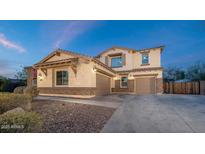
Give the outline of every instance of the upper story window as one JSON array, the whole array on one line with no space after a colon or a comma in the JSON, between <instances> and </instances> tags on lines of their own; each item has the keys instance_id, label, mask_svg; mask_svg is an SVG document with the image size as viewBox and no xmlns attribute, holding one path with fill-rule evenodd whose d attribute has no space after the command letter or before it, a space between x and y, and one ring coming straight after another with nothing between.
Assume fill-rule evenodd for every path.
<instances>
[{"instance_id":1,"label":"upper story window","mask_svg":"<svg viewBox=\"0 0 205 154\"><path fill-rule=\"evenodd\" d=\"M121 56L119 57L112 57L111 60L111 67L114 67L112 68L117 67L122 67L122 57Z\"/></svg>"},{"instance_id":2,"label":"upper story window","mask_svg":"<svg viewBox=\"0 0 205 154\"><path fill-rule=\"evenodd\" d=\"M56 85L68 85L68 71L57 71L56 74Z\"/></svg>"},{"instance_id":3,"label":"upper story window","mask_svg":"<svg viewBox=\"0 0 205 154\"><path fill-rule=\"evenodd\" d=\"M142 54L142 64L149 64L149 55L147 54Z\"/></svg>"}]
</instances>

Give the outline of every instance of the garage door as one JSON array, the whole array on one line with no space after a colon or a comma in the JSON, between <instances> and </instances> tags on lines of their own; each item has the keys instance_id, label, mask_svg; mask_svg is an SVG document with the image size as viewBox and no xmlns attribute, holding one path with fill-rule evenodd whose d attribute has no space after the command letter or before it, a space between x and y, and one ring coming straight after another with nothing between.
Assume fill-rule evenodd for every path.
<instances>
[{"instance_id":1,"label":"garage door","mask_svg":"<svg viewBox=\"0 0 205 154\"><path fill-rule=\"evenodd\" d=\"M136 86L136 94L155 94L155 79L154 77L152 78L136 78L136 84L135 82Z\"/></svg>"},{"instance_id":2,"label":"garage door","mask_svg":"<svg viewBox=\"0 0 205 154\"><path fill-rule=\"evenodd\" d=\"M110 87L111 89L110 85L111 87L110 82L110 78L100 74L96 74L96 95L106 95L110 93Z\"/></svg>"}]
</instances>

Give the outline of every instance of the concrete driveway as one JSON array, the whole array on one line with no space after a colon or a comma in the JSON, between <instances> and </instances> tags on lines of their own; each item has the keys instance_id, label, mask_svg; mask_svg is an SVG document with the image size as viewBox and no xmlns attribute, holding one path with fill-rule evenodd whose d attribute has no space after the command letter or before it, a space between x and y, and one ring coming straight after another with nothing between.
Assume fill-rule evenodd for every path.
<instances>
[{"instance_id":1,"label":"concrete driveway","mask_svg":"<svg viewBox=\"0 0 205 154\"><path fill-rule=\"evenodd\" d=\"M120 105L111 118L103 128L102 132L111 132L116 133L120 132L127 133L134 133L132 132L141 133L141 132L148 133L160 133L158 132L167 133L179 133L192 132L196 132L205 133L205 96L187 95L154 95L144 96L128 95L124 95L124 102Z\"/></svg>"}]
</instances>

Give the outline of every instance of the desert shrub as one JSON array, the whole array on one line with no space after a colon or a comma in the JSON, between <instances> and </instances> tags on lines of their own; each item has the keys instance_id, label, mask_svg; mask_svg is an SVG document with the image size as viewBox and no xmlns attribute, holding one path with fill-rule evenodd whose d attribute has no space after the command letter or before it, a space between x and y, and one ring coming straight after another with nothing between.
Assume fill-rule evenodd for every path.
<instances>
[{"instance_id":1,"label":"desert shrub","mask_svg":"<svg viewBox=\"0 0 205 154\"><path fill-rule=\"evenodd\" d=\"M0 114L2 114L2 113L15 108L18 107L20 107L27 111L31 109L31 105L32 97L30 95L22 94L6 93L0 93Z\"/></svg>"},{"instance_id":2,"label":"desert shrub","mask_svg":"<svg viewBox=\"0 0 205 154\"><path fill-rule=\"evenodd\" d=\"M13 92L16 94L23 94L23 92L26 87L24 86L18 86L20 87L16 87Z\"/></svg>"},{"instance_id":3,"label":"desert shrub","mask_svg":"<svg viewBox=\"0 0 205 154\"><path fill-rule=\"evenodd\" d=\"M0 76L0 92L6 91L7 88L6 87L10 82L10 80L4 77Z\"/></svg>"},{"instance_id":4,"label":"desert shrub","mask_svg":"<svg viewBox=\"0 0 205 154\"><path fill-rule=\"evenodd\" d=\"M39 132L41 128L42 124L42 119L40 115L34 112L20 112L22 113L16 112L18 113L7 113L0 115L0 133L16 133L34 132Z\"/></svg>"},{"instance_id":5,"label":"desert shrub","mask_svg":"<svg viewBox=\"0 0 205 154\"><path fill-rule=\"evenodd\" d=\"M37 96L38 95L38 91L36 86L34 86L28 87L30 86L27 87L23 90L24 94L28 94L32 96Z\"/></svg>"}]
</instances>

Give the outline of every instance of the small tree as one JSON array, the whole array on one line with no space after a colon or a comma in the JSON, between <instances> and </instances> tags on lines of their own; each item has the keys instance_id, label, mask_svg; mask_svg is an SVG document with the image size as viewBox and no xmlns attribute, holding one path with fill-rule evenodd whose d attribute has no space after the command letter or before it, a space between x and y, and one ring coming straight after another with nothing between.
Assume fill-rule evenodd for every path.
<instances>
[{"instance_id":1,"label":"small tree","mask_svg":"<svg viewBox=\"0 0 205 154\"><path fill-rule=\"evenodd\" d=\"M15 73L15 78L21 80L25 81L27 78L27 73L25 69L26 68L21 68L21 70L19 71L17 71L16 75Z\"/></svg>"},{"instance_id":2,"label":"small tree","mask_svg":"<svg viewBox=\"0 0 205 154\"><path fill-rule=\"evenodd\" d=\"M186 77L186 78L194 81L201 80L205 80L205 63L200 62L196 62L198 63L194 64L191 66L187 68Z\"/></svg>"},{"instance_id":3,"label":"small tree","mask_svg":"<svg viewBox=\"0 0 205 154\"><path fill-rule=\"evenodd\" d=\"M185 79L185 71L179 68L174 66L175 67L172 66L170 67L168 67L168 68L164 70L164 74L162 75L164 75L164 79L168 81L174 81L178 80Z\"/></svg>"}]
</instances>

